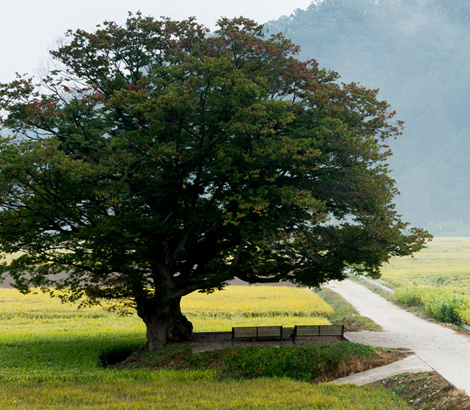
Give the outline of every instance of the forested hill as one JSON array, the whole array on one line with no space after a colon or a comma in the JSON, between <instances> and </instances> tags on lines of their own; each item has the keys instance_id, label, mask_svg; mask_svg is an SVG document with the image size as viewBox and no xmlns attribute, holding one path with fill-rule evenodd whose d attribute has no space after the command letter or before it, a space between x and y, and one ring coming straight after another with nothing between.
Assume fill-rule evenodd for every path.
<instances>
[{"instance_id":1,"label":"forested hill","mask_svg":"<svg viewBox=\"0 0 470 410\"><path fill-rule=\"evenodd\" d=\"M293 15L269 22L267 26L271 32L283 32L302 48L301 58L315 58L321 66L338 72L344 82L356 81L370 88L380 88L380 96L388 101L397 112L397 118L406 121L405 134L390 145L395 153L390 163L401 194L397 201L400 214L415 225L429 228L434 235L470 235L470 0L325 0L318 5L313 4L306 10L297 10Z\"/></svg>"}]
</instances>

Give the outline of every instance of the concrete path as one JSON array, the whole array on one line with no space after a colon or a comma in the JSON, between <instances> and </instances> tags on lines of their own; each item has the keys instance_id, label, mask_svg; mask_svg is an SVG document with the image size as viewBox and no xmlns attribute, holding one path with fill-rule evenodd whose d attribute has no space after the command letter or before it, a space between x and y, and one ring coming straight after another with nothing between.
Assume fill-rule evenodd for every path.
<instances>
[{"instance_id":1,"label":"concrete path","mask_svg":"<svg viewBox=\"0 0 470 410\"><path fill-rule=\"evenodd\" d=\"M429 366L416 355L412 355L402 360L377 368L332 381L335 384L343 384L352 383L358 385L363 385L368 384L394 376L401 374L410 373L431 372L434 370Z\"/></svg>"},{"instance_id":2,"label":"concrete path","mask_svg":"<svg viewBox=\"0 0 470 410\"><path fill-rule=\"evenodd\" d=\"M412 349L419 358L427 364L456 387L463 390L470 396L470 337L456 332L444 326L432 323L422 319L400 308L364 287L349 280L339 282L332 282L325 286L339 294L356 308L362 316L368 317L383 327L384 332L351 332L347 333L348 338L352 341L380 347L400 347Z\"/></svg>"}]
</instances>

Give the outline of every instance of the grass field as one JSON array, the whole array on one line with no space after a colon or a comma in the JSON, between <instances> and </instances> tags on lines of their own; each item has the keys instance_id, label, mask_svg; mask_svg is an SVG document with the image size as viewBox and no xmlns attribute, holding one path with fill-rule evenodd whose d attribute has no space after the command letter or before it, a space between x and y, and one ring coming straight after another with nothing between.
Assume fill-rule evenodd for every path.
<instances>
[{"instance_id":1,"label":"grass field","mask_svg":"<svg viewBox=\"0 0 470 410\"><path fill-rule=\"evenodd\" d=\"M0 407L5 410L15 409L34 410L102 409L125 410L141 409L170 410L233 410L238 409L303 410L313 409L338 410L404 410L411 409L402 400L381 388L348 386L320 385L284 380L262 379L218 382L203 380L186 381L162 376L159 380L136 380L120 379L107 382L103 381L83 383L48 382L37 384L12 383L7 386L0 386Z\"/></svg>"},{"instance_id":2,"label":"grass field","mask_svg":"<svg viewBox=\"0 0 470 410\"><path fill-rule=\"evenodd\" d=\"M65 305L42 294L24 296L11 289L0 289L0 408L5 410L16 409L239 409L372 409L410 409L402 401L382 388L318 385L285 379L219 380L213 370L120 370L100 367L100 353L114 349L135 350L144 345L144 325L135 315L121 316L95 308L78 309L73 305ZM265 289L261 287L248 287L209 295L195 294L185 300L183 309L195 324L195 330L229 330L233 323L248 323L252 320L272 321L287 326L292 319L296 324L306 319L309 323L326 321L331 308L310 291L292 288Z\"/></svg>"},{"instance_id":3,"label":"grass field","mask_svg":"<svg viewBox=\"0 0 470 410\"><path fill-rule=\"evenodd\" d=\"M461 292L468 292L470 295L470 238L435 238L429 243L427 248L422 250L411 257L394 258L389 264L386 264L382 270L384 280L397 287L418 284L443 287Z\"/></svg>"}]
</instances>

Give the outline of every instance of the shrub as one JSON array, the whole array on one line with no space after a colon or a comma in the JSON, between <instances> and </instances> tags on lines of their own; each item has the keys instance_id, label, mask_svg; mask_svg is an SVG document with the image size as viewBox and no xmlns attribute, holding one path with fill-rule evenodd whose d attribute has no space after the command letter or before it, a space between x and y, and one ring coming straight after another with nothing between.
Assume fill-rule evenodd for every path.
<instances>
[{"instance_id":1,"label":"shrub","mask_svg":"<svg viewBox=\"0 0 470 410\"><path fill-rule=\"evenodd\" d=\"M460 304L459 305L456 310L460 320L460 323L468 325L470 325L470 298L468 297L463 297Z\"/></svg>"},{"instance_id":2,"label":"shrub","mask_svg":"<svg viewBox=\"0 0 470 410\"><path fill-rule=\"evenodd\" d=\"M409 287L405 287L396 289L395 295L399 301L412 306L417 306L422 304L422 300L423 286L411 286Z\"/></svg>"},{"instance_id":3,"label":"shrub","mask_svg":"<svg viewBox=\"0 0 470 410\"><path fill-rule=\"evenodd\" d=\"M461 322L461 318L458 312L464 298L464 296L449 292L450 291L445 291L437 295L436 293L432 298L429 298L424 305L426 313L435 318L443 322L458 324Z\"/></svg>"},{"instance_id":4,"label":"shrub","mask_svg":"<svg viewBox=\"0 0 470 410\"><path fill-rule=\"evenodd\" d=\"M222 378L244 378L273 377L281 378L286 377L294 379L307 381L316 380L327 380L328 376L336 373L344 363L361 362L366 358L374 358L378 355L372 347L353 343L338 343L325 346L314 345L304 346L262 347L252 346L236 348L220 351L207 352L187 358L193 367L201 369L213 367L217 368Z\"/></svg>"},{"instance_id":5,"label":"shrub","mask_svg":"<svg viewBox=\"0 0 470 410\"><path fill-rule=\"evenodd\" d=\"M416 285L397 289L395 294L398 300L412 306L422 306L427 314L443 322L458 324L463 323L470 323L470 297L444 289L435 287L429 287Z\"/></svg>"}]
</instances>

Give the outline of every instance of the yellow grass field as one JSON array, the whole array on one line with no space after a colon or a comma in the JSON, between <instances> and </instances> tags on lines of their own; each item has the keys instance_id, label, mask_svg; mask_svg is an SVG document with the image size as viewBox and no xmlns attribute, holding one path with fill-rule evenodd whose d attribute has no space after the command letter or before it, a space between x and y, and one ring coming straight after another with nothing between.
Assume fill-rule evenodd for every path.
<instances>
[{"instance_id":1,"label":"yellow grass field","mask_svg":"<svg viewBox=\"0 0 470 410\"><path fill-rule=\"evenodd\" d=\"M440 238L438 237L428 244L427 248L422 250L411 257L394 258L391 262L383 267L382 272L382 279L396 286L400 287L415 284L444 287L447 289L470 294L470 238Z\"/></svg>"},{"instance_id":2,"label":"yellow grass field","mask_svg":"<svg viewBox=\"0 0 470 410\"><path fill-rule=\"evenodd\" d=\"M182 299L182 311L194 325L195 331L228 331L234 326L280 325L289 327L305 324L329 324L327 316L333 313L333 309L312 291L304 288L300 288L276 286L230 286L220 291L209 294L195 292Z\"/></svg>"},{"instance_id":3,"label":"yellow grass field","mask_svg":"<svg viewBox=\"0 0 470 410\"><path fill-rule=\"evenodd\" d=\"M194 293L182 299L182 310L193 323L195 331L230 331L233 326L275 325L292 326L296 324L329 324L327 316L333 312L332 308L312 291L302 288L263 286L231 286L211 294ZM33 294L23 295L14 289L0 289L0 330L4 337L12 337L27 334L33 338L42 334L59 335L64 332L71 334L78 332L92 332L95 327L112 332L123 326L133 334L144 333L144 324L135 314L128 316L120 316L106 311L99 307L78 308L75 304L63 304L58 300L40 292Z\"/></svg>"},{"instance_id":4,"label":"yellow grass field","mask_svg":"<svg viewBox=\"0 0 470 410\"><path fill-rule=\"evenodd\" d=\"M257 316L291 315L296 316L322 316L331 314L333 310L329 305L309 289L303 288L276 286L230 286L220 291L209 294L197 292L191 294L183 299L182 306L183 311L193 315L202 314L206 315L209 311L212 316L241 315L246 317Z\"/></svg>"}]
</instances>

